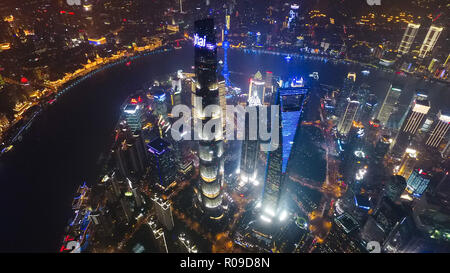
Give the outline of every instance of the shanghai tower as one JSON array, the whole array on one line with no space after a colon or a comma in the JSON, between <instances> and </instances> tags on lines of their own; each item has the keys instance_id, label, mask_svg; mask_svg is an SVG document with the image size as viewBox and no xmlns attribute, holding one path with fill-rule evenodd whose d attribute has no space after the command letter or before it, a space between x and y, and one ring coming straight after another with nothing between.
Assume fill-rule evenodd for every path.
<instances>
[{"instance_id":1,"label":"shanghai tower","mask_svg":"<svg viewBox=\"0 0 450 273\"><path fill-rule=\"evenodd\" d=\"M220 114L216 112L209 115L204 112L205 108L210 105L219 105L219 89L217 77L217 51L215 37L214 23L213 19L205 19L196 21L194 26L195 30L194 39L196 86L194 95L194 122L198 127L201 123L203 129L207 123L217 124L212 131L213 135L208 137L199 132L198 137L198 150L200 175L197 194L203 211L210 219L219 219L223 217L222 206L223 166L222 156L224 151L223 146L222 123Z\"/></svg>"}]
</instances>

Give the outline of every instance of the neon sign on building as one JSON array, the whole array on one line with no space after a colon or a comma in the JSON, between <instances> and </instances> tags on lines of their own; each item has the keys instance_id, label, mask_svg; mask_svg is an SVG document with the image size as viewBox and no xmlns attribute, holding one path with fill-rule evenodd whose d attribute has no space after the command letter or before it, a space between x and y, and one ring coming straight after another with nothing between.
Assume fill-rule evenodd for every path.
<instances>
[{"instance_id":1,"label":"neon sign on building","mask_svg":"<svg viewBox=\"0 0 450 273\"><path fill-rule=\"evenodd\" d=\"M207 49L212 50L215 48L215 45L210 43L207 43L206 40L206 35L202 37L201 38L198 34L194 34L194 46L204 48L206 47Z\"/></svg>"},{"instance_id":2,"label":"neon sign on building","mask_svg":"<svg viewBox=\"0 0 450 273\"><path fill-rule=\"evenodd\" d=\"M206 47L206 35L202 37L198 37L200 36L197 34L195 34L194 37L194 46L202 47Z\"/></svg>"}]
</instances>

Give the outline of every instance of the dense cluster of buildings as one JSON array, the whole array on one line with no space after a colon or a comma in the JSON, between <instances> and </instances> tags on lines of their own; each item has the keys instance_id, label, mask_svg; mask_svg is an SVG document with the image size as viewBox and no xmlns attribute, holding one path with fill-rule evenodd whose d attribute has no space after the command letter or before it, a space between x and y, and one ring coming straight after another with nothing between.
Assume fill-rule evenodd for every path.
<instances>
[{"instance_id":1,"label":"dense cluster of buildings","mask_svg":"<svg viewBox=\"0 0 450 273\"><path fill-rule=\"evenodd\" d=\"M445 44L448 19L441 15L417 17L401 12L399 16L370 13L352 20L346 5L326 7L319 3L308 3L271 1L257 6L251 1L81 1L81 5L69 5L64 1L35 0L16 4L0 4L0 100L9 102L0 104L0 137L12 126L29 126L30 113L40 112L43 105L52 104L59 88L74 78L66 74L83 75L80 69L97 69L110 58L127 58L141 52L163 47L179 48L181 42L190 39L194 42L194 73L178 72L160 81L153 81L127 98L121 109L121 116L115 128L111 147L97 182L90 187L83 183L73 200L74 216L65 232L60 252L232 252L236 250L251 252L448 252L450 241L449 171L450 139L450 109L435 109L426 90L415 90L409 104L402 110L399 101L405 90L404 83L392 80L383 97L377 97L368 83L356 73L350 72L338 88L321 85L317 71L307 80L301 77L281 78L268 71L255 73L243 92L231 85L227 61L227 48L242 48L318 56L329 59L362 62L365 66L427 79L447 84L450 56ZM212 137L203 131L189 130L187 140L178 141L172 138L172 126L178 119L171 114L176 105L185 105L193 112L188 126L194 128L215 125ZM226 122L239 123L241 118L246 124L243 141L228 141L225 137ZM225 116L226 102L247 108L243 117ZM271 138L260 139L264 126L270 127ZM264 114L271 117L269 124L261 124ZM374 35L386 34L389 39L377 40ZM223 64L218 61L218 51L224 52ZM217 106L215 112L207 113L207 106ZM249 127L252 120L259 121L255 127ZM1 146L2 153L11 146Z\"/></svg>"}]
</instances>

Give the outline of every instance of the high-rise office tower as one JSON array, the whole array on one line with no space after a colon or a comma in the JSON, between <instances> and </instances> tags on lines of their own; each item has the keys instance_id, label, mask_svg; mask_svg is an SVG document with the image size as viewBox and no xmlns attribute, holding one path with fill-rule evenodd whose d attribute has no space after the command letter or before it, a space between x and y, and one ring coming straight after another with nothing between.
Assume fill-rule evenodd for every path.
<instances>
[{"instance_id":1,"label":"high-rise office tower","mask_svg":"<svg viewBox=\"0 0 450 273\"><path fill-rule=\"evenodd\" d=\"M366 139L370 144L374 145L376 142L379 136L381 126L380 123L381 122L377 119L375 119L370 121L369 120L369 124L366 128Z\"/></svg>"},{"instance_id":2,"label":"high-rise office tower","mask_svg":"<svg viewBox=\"0 0 450 273\"><path fill-rule=\"evenodd\" d=\"M152 200L154 203L154 207L158 221L166 228L169 230L172 230L174 226L173 218L172 214L172 210L170 202L167 200L165 201L161 198L156 195L152 196Z\"/></svg>"},{"instance_id":3,"label":"high-rise office tower","mask_svg":"<svg viewBox=\"0 0 450 273\"><path fill-rule=\"evenodd\" d=\"M385 253L416 253L417 250L413 250L421 243L418 243L424 239L416 225L412 215L406 214L399 222L395 227L390 233L386 239L382 247L382 251Z\"/></svg>"},{"instance_id":4,"label":"high-rise office tower","mask_svg":"<svg viewBox=\"0 0 450 273\"><path fill-rule=\"evenodd\" d=\"M392 144L392 152L394 155L401 156L409 145L414 137L416 136L417 132L422 126L425 121L425 117L430 109L430 103L427 98L422 98L417 97L413 103L407 111L406 116Z\"/></svg>"},{"instance_id":5,"label":"high-rise office tower","mask_svg":"<svg viewBox=\"0 0 450 273\"><path fill-rule=\"evenodd\" d=\"M378 205L373 214L374 219L382 230L384 234L386 239L389 234L400 222L404 218L406 213L403 206L395 204L390 198L384 197L380 200Z\"/></svg>"},{"instance_id":6,"label":"high-rise office tower","mask_svg":"<svg viewBox=\"0 0 450 273\"><path fill-rule=\"evenodd\" d=\"M407 185L406 180L405 178L399 175L394 175L396 176L391 176L385 187L385 194L390 200L394 202L398 201L401 195L404 191Z\"/></svg>"},{"instance_id":7,"label":"high-rise office tower","mask_svg":"<svg viewBox=\"0 0 450 273\"><path fill-rule=\"evenodd\" d=\"M446 137L450 128L450 113L448 112L439 111L438 116L437 114L437 119L432 126L431 132L425 143L427 145L431 147L437 148L443 141Z\"/></svg>"},{"instance_id":8,"label":"high-rise office tower","mask_svg":"<svg viewBox=\"0 0 450 273\"><path fill-rule=\"evenodd\" d=\"M383 135L376 144L375 149L375 157L379 163L380 162L381 162L389 150L389 148L392 142L392 139L387 135Z\"/></svg>"},{"instance_id":9,"label":"high-rise office tower","mask_svg":"<svg viewBox=\"0 0 450 273\"><path fill-rule=\"evenodd\" d=\"M427 56L433 49L443 29L443 27L439 27L434 25L431 25L419 51L419 58L423 58Z\"/></svg>"},{"instance_id":10,"label":"high-rise office tower","mask_svg":"<svg viewBox=\"0 0 450 273\"><path fill-rule=\"evenodd\" d=\"M274 93L273 92L273 72L269 71L266 71L265 79L265 95Z\"/></svg>"},{"instance_id":11,"label":"high-rise office tower","mask_svg":"<svg viewBox=\"0 0 450 273\"><path fill-rule=\"evenodd\" d=\"M175 161L175 156L171 147L169 143L160 138L156 138L147 145L149 153L149 160L151 169L150 174L152 181L158 183L163 190L167 189L175 180L176 175L177 171L177 165Z\"/></svg>"},{"instance_id":12,"label":"high-rise office tower","mask_svg":"<svg viewBox=\"0 0 450 273\"><path fill-rule=\"evenodd\" d=\"M240 166L240 177L241 181L245 183L249 181L254 182L257 174L256 170L258 158L259 150L260 152L258 136L256 134L256 139L251 139L250 136L255 132L251 132L250 124L250 120L258 121L259 104L253 105L249 102L247 106L248 111L245 114L245 126L246 124L245 133L245 138L242 143L241 159ZM250 116L252 113L254 116L251 120ZM258 130L256 127L256 133Z\"/></svg>"},{"instance_id":13,"label":"high-rise office tower","mask_svg":"<svg viewBox=\"0 0 450 273\"><path fill-rule=\"evenodd\" d=\"M343 86L336 99L336 116L341 117L343 114L346 108L348 103L347 98L350 97L354 90L355 86L356 77L356 73L352 72L349 72L347 76L344 80Z\"/></svg>"},{"instance_id":14,"label":"high-rise office tower","mask_svg":"<svg viewBox=\"0 0 450 273\"><path fill-rule=\"evenodd\" d=\"M402 40L398 49L398 53L402 55L408 53L413 42L417 34L420 27L420 24L408 23L407 27L402 38Z\"/></svg>"},{"instance_id":15,"label":"high-rise office tower","mask_svg":"<svg viewBox=\"0 0 450 273\"><path fill-rule=\"evenodd\" d=\"M142 121L144 112L143 110L143 106L141 97L134 98L133 96L128 104L126 104L123 110L123 114L128 125L132 131L133 133L137 130L141 130L142 126Z\"/></svg>"},{"instance_id":16,"label":"high-rise office tower","mask_svg":"<svg viewBox=\"0 0 450 273\"><path fill-rule=\"evenodd\" d=\"M406 215L404 208L396 203L386 196L381 198L381 199L374 212L370 215L361 231L361 237L366 243L372 241L376 241L382 246L389 236L394 229L399 225Z\"/></svg>"},{"instance_id":17,"label":"high-rise office tower","mask_svg":"<svg viewBox=\"0 0 450 273\"><path fill-rule=\"evenodd\" d=\"M195 33L194 37L195 55L195 71L196 75L195 90L195 106L194 123L201 123L202 127L209 121L214 121L221 125L221 115L216 113L210 116L206 116L202 109L209 105L220 105L219 96L219 88L217 80L217 51L215 37L214 23L213 19L204 19L196 21L194 25ZM215 135L210 139L200 133L198 137L199 141L198 153L200 161L200 176L198 197L204 211L209 215L210 219L218 219L222 217L223 213L221 209L222 199L223 167L223 162L222 158L223 152L223 128L215 128ZM202 105L196 105L201 98Z\"/></svg>"},{"instance_id":18,"label":"high-rise office tower","mask_svg":"<svg viewBox=\"0 0 450 273\"><path fill-rule=\"evenodd\" d=\"M431 180L431 175L427 172L422 169L418 168L414 170L410 176L407 181L407 186L406 188L407 192L411 194L416 197L420 197L425 191L427 189L428 185Z\"/></svg>"},{"instance_id":19,"label":"high-rise office tower","mask_svg":"<svg viewBox=\"0 0 450 273\"><path fill-rule=\"evenodd\" d=\"M417 152L416 150L411 148L407 148L402 158L397 175L399 175L405 178L409 178L417 162Z\"/></svg>"},{"instance_id":20,"label":"high-rise office tower","mask_svg":"<svg viewBox=\"0 0 450 273\"><path fill-rule=\"evenodd\" d=\"M358 120L362 122L364 125L373 120L372 119L373 113L378 103L376 96L373 94L369 94L368 97L361 101L362 103L361 109Z\"/></svg>"},{"instance_id":21,"label":"high-rise office tower","mask_svg":"<svg viewBox=\"0 0 450 273\"><path fill-rule=\"evenodd\" d=\"M386 125L396 105L401 94L402 90L399 86L391 84L389 88L387 93L380 110L378 114L377 119L381 121L379 122L384 126Z\"/></svg>"},{"instance_id":22,"label":"high-rise office tower","mask_svg":"<svg viewBox=\"0 0 450 273\"><path fill-rule=\"evenodd\" d=\"M265 181L262 199L262 212L261 219L267 222L271 222L275 215L281 213L282 207L280 203L280 198L284 189L285 176L295 136L300 128L303 106L308 93L308 88L298 87L296 88L278 88L275 100L275 104L279 105L280 109L276 116L280 120L279 137L279 146L273 151L269 151L268 156L265 177Z\"/></svg>"},{"instance_id":23,"label":"high-rise office tower","mask_svg":"<svg viewBox=\"0 0 450 273\"><path fill-rule=\"evenodd\" d=\"M337 129L340 134L344 136L346 136L349 132L353 124L353 122L358 111L360 104L360 103L355 95L353 95L348 98L347 99L347 106L345 111L338 125Z\"/></svg>"},{"instance_id":24,"label":"high-rise office tower","mask_svg":"<svg viewBox=\"0 0 450 273\"><path fill-rule=\"evenodd\" d=\"M120 173L123 177L134 176L138 176L144 173L146 164L146 154L142 137L140 131L136 131L132 135L128 128L123 130L118 131L116 136L117 138L113 148L113 152L115 157L117 167Z\"/></svg>"},{"instance_id":25,"label":"high-rise office tower","mask_svg":"<svg viewBox=\"0 0 450 273\"><path fill-rule=\"evenodd\" d=\"M153 111L154 115L158 117L162 117L163 119L167 120L167 114L168 116L167 107L167 102L166 104L167 97L164 89L158 86L153 86L150 91L153 95Z\"/></svg>"},{"instance_id":26,"label":"high-rise office tower","mask_svg":"<svg viewBox=\"0 0 450 273\"><path fill-rule=\"evenodd\" d=\"M254 76L253 78L250 78L250 83L249 88L248 99L251 100L253 98L258 98L256 99L260 101L260 105L264 103L265 88L265 83L262 78L262 74L258 71Z\"/></svg>"}]
</instances>

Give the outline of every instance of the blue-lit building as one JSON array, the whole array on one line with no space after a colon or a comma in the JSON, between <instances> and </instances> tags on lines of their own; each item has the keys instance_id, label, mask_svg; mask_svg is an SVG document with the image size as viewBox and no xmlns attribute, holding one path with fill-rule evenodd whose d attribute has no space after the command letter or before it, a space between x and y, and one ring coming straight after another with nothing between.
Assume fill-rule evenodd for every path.
<instances>
[{"instance_id":1,"label":"blue-lit building","mask_svg":"<svg viewBox=\"0 0 450 273\"><path fill-rule=\"evenodd\" d=\"M431 181L431 177L430 173L418 168L419 169L415 169L409 177L407 181L407 185L406 189L408 193L412 194L415 197L420 197L426 190L430 181Z\"/></svg>"},{"instance_id":2,"label":"blue-lit building","mask_svg":"<svg viewBox=\"0 0 450 273\"><path fill-rule=\"evenodd\" d=\"M280 212L280 199L284 185L286 171L294 142L294 138L297 132L300 127L303 108L308 91L308 89L303 87L296 87L292 88L281 88L277 90L277 94L275 100L275 104L280 106L277 117L280 121L279 142L277 149L268 153L268 159L266 168L265 181L262 199L262 210L263 214L261 218L266 221L271 221L271 218Z\"/></svg>"},{"instance_id":3,"label":"blue-lit building","mask_svg":"<svg viewBox=\"0 0 450 273\"><path fill-rule=\"evenodd\" d=\"M157 138L149 143L147 146L149 153L150 169L151 167L150 173L151 183L157 183L164 191L168 187L175 181L176 177L177 169L177 165L175 162L175 157L173 151L170 146L170 144L161 138Z\"/></svg>"}]
</instances>

